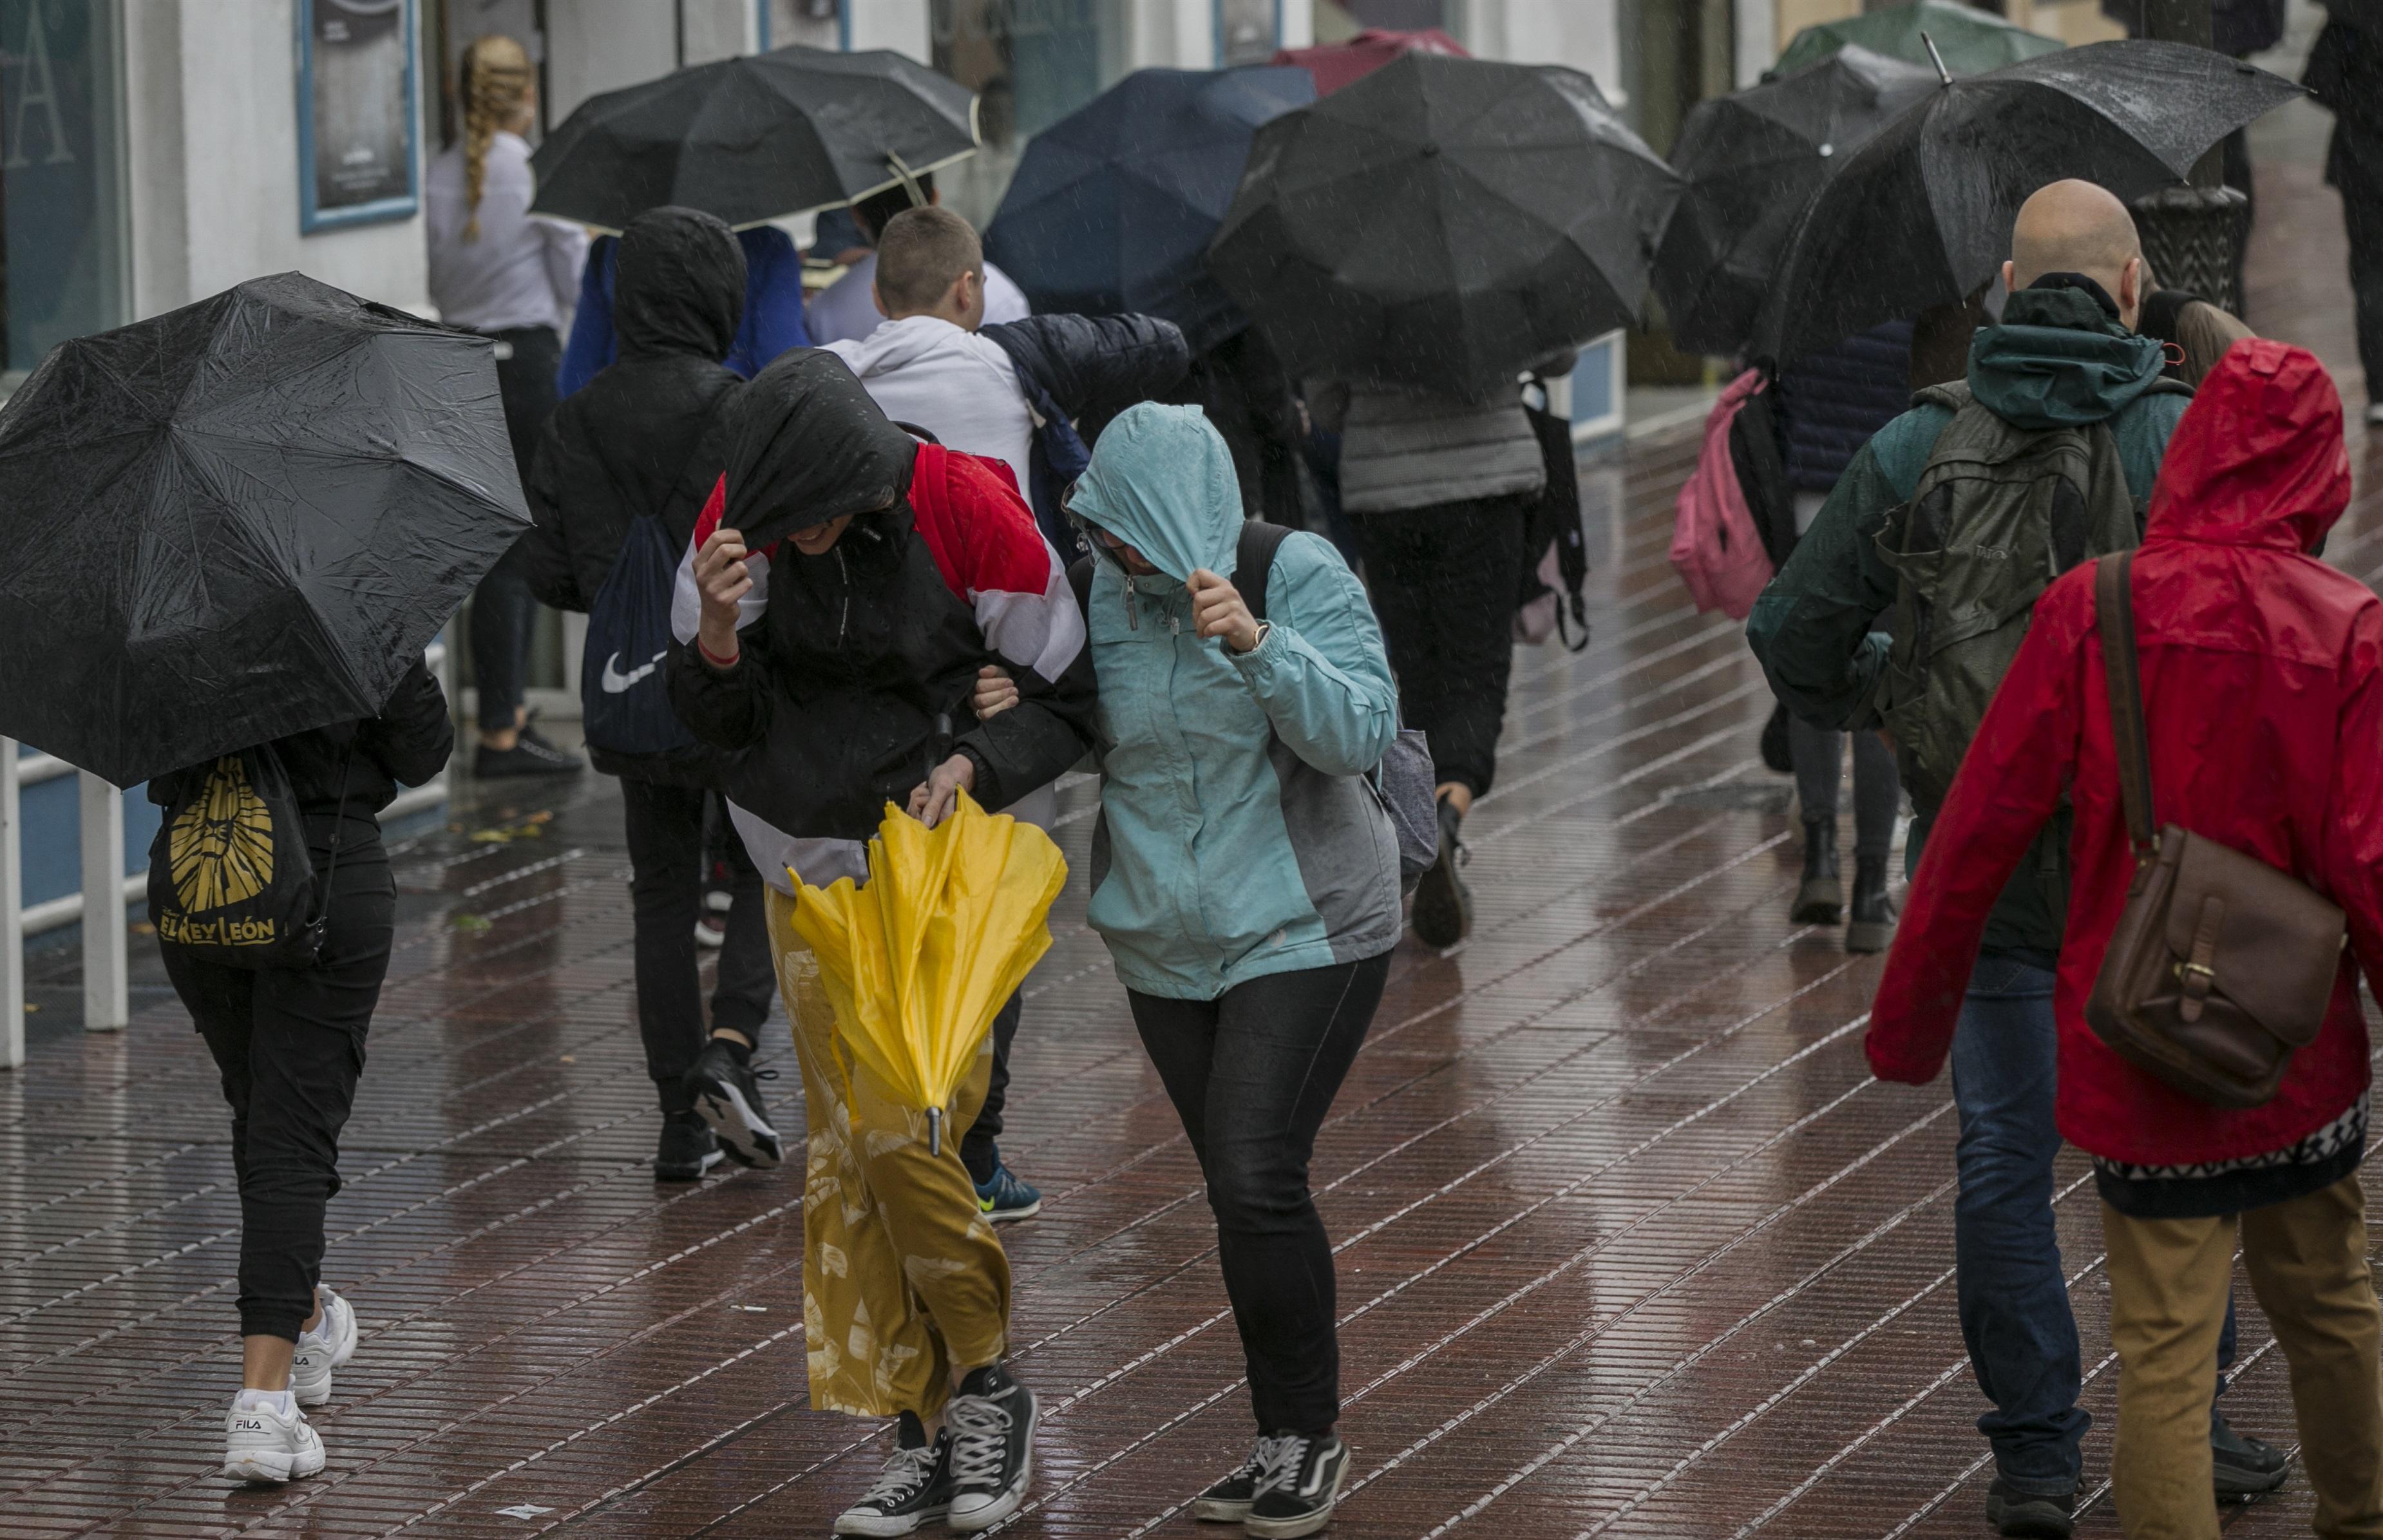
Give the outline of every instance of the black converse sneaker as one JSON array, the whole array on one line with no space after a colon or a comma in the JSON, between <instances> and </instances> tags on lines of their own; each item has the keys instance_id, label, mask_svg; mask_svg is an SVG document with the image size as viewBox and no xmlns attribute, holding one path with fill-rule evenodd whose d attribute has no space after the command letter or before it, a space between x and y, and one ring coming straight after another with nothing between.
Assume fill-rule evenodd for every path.
<instances>
[{"instance_id":1,"label":"black converse sneaker","mask_svg":"<svg viewBox=\"0 0 2383 1540\"><path fill-rule=\"evenodd\" d=\"M945 1517L950 1509L952 1493L949 1472L950 1441L946 1433L928 1442L921 1422L908 1411L900 1418L898 1447L866 1496L838 1517L833 1533L846 1536L900 1536Z\"/></svg>"},{"instance_id":2,"label":"black converse sneaker","mask_svg":"<svg viewBox=\"0 0 2383 1540\"><path fill-rule=\"evenodd\" d=\"M945 1413L946 1429L952 1440L950 1527L962 1533L988 1530L1018 1511L1031 1476L1031 1447L1040 1411L1033 1394L996 1364L973 1371L963 1379Z\"/></svg>"},{"instance_id":3,"label":"black converse sneaker","mask_svg":"<svg viewBox=\"0 0 2383 1540\"><path fill-rule=\"evenodd\" d=\"M1245 1533L1261 1540L1293 1540L1316 1534L1328 1524L1350 1461L1347 1447L1334 1435L1315 1438L1286 1433L1260 1442L1258 1458L1264 1460L1253 1503L1244 1522Z\"/></svg>"},{"instance_id":4,"label":"black converse sneaker","mask_svg":"<svg viewBox=\"0 0 2383 1540\"><path fill-rule=\"evenodd\" d=\"M1268 1452L1278 1440L1268 1437L1260 1438L1241 1468L1211 1485L1193 1501L1192 1511L1195 1521L1239 1524L1248 1518L1263 1472L1266 1470Z\"/></svg>"}]
</instances>

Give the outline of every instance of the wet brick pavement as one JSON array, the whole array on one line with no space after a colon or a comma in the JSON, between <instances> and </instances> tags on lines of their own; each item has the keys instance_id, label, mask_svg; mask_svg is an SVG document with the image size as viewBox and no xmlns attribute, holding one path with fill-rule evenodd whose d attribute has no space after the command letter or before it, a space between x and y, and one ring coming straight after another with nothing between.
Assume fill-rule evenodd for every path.
<instances>
[{"instance_id":1,"label":"wet brick pavement","mask_svg":"<svg viewBox=\"0 0 2383 1540\"><path fill-rule=\"evenodd\" d=\"M1754 758L1768 696L1730 622L1694 614L1664 561L1670 499L1693 450L1675 434L1584 472L1598 606L1591 650L1522 656L1500 783L1470 823L1482 925L1460 950L1401 949L1377 1024L1318 1144L1315 1180L1340 1253L1352 1482L1339 1536L1928 1536L1981 1534L1984 1454L1950 1288L1953 1116L1946 1091L1871 1082L1858 1043L1876 966L1784 918L1797 857L1784 784ZM70 960L42 979L31 1066L0 1081L0 1529L6 1535L818 1535L883 1457L883 1429L807 1411L801 1339L799 1184L793 1174L727 1173L693 1187L656 1187L646 1170L656 1122L633 1027L624 851L611 783L593 778L546 801L483 795L446 829L399 844L403 926L344 1156L327 1277L357 1302L365 1337L318 1423L332 1457L325 1475L280 1491L237 1490L214 1473L237 1360L232 1303L237 1217L222 1110L204 1051L153 971L130 1031L88 1038L73 1029ZM1017 1269L1016 1362L1049 1407L1031 1509L1007 1533L1092 1537L1194 1534L1185 1499L1240 1456L1250 1430L1195 1168L1133 1032L1072 881L1019 1040L1009 1158L1049 1195L1041 1219L1006 1231ZM2339 244L2303 124L2270 135L2266 236L2254 268L2253 317L2346 364ZM2093 1193L2077 1157L2064 1161L2057 1214L2090 1370L2087 1535L2117 1534L2102 1491L2114 1387ZM2290 1439L2283 1366L2245 1290L2243 1360L2229 1407L2246 1431ZM2372 583L2383 575L2383 453L2360 446L2363 495L2331 555ZM2239 1536L2307 1533L2299 1485L2230 1520ZM1069 788L1062 844L1083 854L1091 787ZM474 842L549 809L536 837Z\"/></svg>"}]
</instances>

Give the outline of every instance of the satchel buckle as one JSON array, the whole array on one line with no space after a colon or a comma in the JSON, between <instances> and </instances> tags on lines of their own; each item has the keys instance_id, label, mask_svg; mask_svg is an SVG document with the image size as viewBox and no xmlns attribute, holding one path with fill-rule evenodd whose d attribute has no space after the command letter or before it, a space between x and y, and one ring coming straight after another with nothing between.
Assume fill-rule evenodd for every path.
<instances>
[{"instance_id":1,"label":"satchel buckle","mask_svg":"<svg viewBox=\"0 0 2383 1540\"><path fill-rule=\"evenodd\" d=\"M2214 968L2194 961L2187 961L2177 965L2175 970L2180 980L2188 974L2198 974L2206 981L2214 983L2216 974Z\"/></svg>"}]
</instances>

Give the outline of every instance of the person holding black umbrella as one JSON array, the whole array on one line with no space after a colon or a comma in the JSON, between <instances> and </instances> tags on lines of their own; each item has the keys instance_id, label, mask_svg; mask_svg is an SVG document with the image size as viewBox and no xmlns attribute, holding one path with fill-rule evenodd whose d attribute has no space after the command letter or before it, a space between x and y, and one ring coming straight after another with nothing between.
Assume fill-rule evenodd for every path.
<instances>
[{"instance_id":1,"label":"person holding black umbrella","mask_svg":"<svg viewBox=\"0 0 2383 1540\"><path fill-rule=\"evenodd\" d=\"M0 735L30 741L119 786L141 785L167 810L149 856L148 904L167 973L216 1061L232 1114L230 1155L241 1208L238 1283L244 1386L227 1415L224 1472L236 1479L280 1482L323 1470L325 1450L301 1409L329 1399L334 1370L356 1349L356 1312L322 1284L326 1206L339 1188L338 1144L365 1059L365 1040L389 955L396 892L376 819L399 791L436 777L452 747L447 704L423 652L468 590L526 527L490 342L284 273L131 326L60 343L0 412L0 542L11 551L11 582L0 585L0 634L43 639L46 663L0 675Z\"/></svg>"}]
</instances>

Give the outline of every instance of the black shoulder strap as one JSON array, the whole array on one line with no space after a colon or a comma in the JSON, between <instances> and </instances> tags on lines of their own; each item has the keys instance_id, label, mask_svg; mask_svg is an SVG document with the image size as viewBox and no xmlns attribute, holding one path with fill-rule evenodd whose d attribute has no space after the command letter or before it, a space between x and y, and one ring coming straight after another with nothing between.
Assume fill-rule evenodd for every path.
<instances>
[{"instance_id":1,"label":"black shoulder strap","mask_svg":"<svg viewBox=\"0 0 2383 1540\"><path fill-rule=\"evenodd\" d=\"M1068 565L1067 576L1080 611L1088 621L1095 558L1093 554L1085 554Z\"/></svg>"},{"instance_id":2,"label":"black shoulder strap","mask_svg":"<svg viewBox=\"0 0 2383 1540\"><path fill-rule=\"evenodd\" d=\"M1255 519L1245 521L1238 536L1235 584L1253 618L1262 622L1267 619L1266 595L1271 566L1280 546L1292 531L1280 525Z\"/></svg>"}]
</instances>

